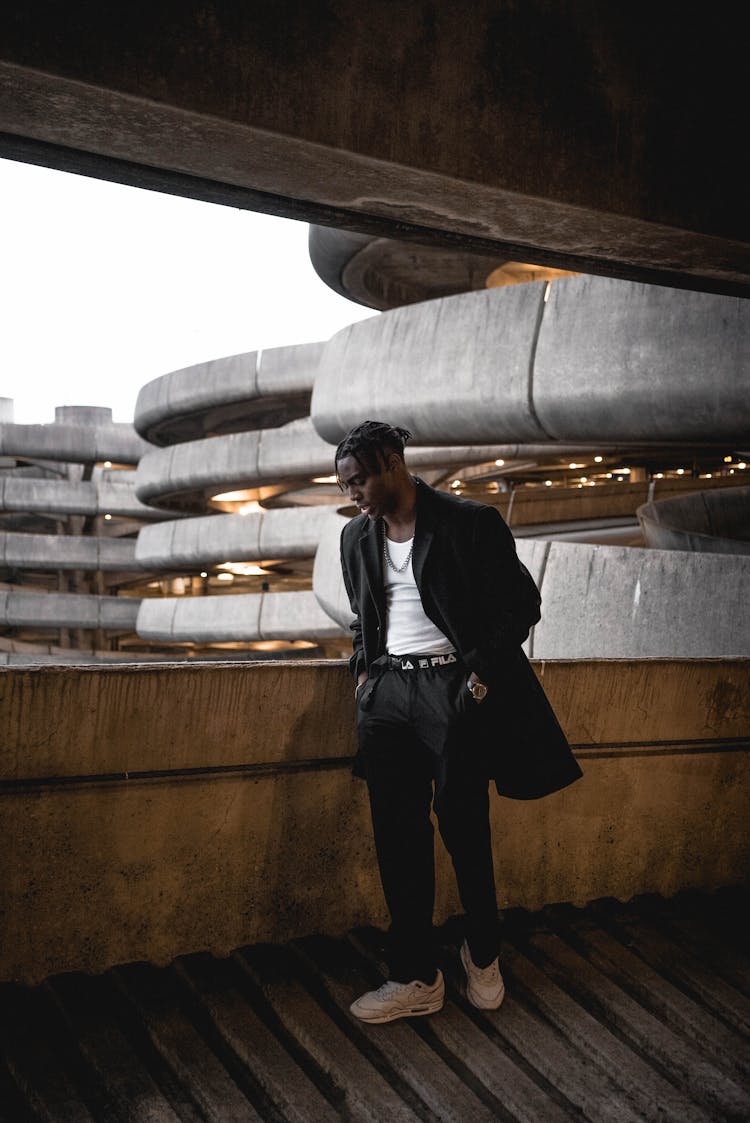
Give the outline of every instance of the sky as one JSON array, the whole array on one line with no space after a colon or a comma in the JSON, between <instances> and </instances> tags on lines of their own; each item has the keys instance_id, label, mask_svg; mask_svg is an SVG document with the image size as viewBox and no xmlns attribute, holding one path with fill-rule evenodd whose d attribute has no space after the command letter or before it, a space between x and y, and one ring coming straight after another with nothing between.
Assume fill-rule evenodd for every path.
<instances>
[{"instance_id":1,"label":"sky","mask_svg":"<svg viewBox=\"0 0 750 1123\"><path fill-rule=\"evenodd\" d=\"M115 421L132 421L138 391L145 383L170 371L220 356L325 339L350 323L377 314L332 292L315 274L307 253L308 224L124 186L11 161L0 160L0 397L13 398L16 423L52 422L56 405L110 406Z\"/></svg>"}]
</instances>

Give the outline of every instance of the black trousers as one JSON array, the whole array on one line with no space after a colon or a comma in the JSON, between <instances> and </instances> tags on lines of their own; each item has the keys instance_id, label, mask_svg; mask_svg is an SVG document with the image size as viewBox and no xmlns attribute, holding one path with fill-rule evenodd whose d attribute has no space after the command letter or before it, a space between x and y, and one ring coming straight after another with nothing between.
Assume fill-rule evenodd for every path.
<instances>
[{"instance_id":1,"label":"black trousers","mask_svg":"<svg viewBox=\"0 0 750 1123\"><path fill-rule=\"evenodd\" d=\"M482 755L479 733L480 706L466 690L467 669L460 662L418 670L391 669L378 659L358 701L358 734L366 771L376 849L383 890L391 917L388 954L389 977L403 982L418 978L432 983L437 967L432 928L435 886L433 829L429 811L433 806L441 836L452 860L461 902L466 915L466 936L474 962L484 967L498 955L499 929L490 834L488 778Z\"/></svg>"}]
</instances>

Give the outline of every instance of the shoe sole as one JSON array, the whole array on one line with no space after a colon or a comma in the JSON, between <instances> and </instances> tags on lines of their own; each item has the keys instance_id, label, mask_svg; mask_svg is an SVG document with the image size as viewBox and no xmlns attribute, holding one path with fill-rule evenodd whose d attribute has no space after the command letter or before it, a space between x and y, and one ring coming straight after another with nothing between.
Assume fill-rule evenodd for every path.
<instances>
[{"instance_id":1,"label":"shoe sole","mask_svg":"<svg viewBox=\"0 0 750 1123\"><path fill-rule=\"evenodd\" d=\"M429 1003L421 1003L410 1008L385 1014L375 1014L371 1016L357 1012L350 1007L351 1013L360 1020L369 1024L384 1024L405 1017L423 1016L438 1012L444 1006L444 997Z\"/></svg>"},{"instance_id":2,"label":"shoe sole","mask_svg":"<svg viewBox=\"0 0 750 1123\"><path fill-rule=\"evenodd\" d=\"M495 998L491 999L485 999L472 991L469 970L466 963L464 947L463 944L460 950L460 959L466 975L466 996L470 1003L476 1008L486 1010L497 1009L502 1004L505 994L505 987L501 979L499 995Z\"/></svg>"}]
</instances>

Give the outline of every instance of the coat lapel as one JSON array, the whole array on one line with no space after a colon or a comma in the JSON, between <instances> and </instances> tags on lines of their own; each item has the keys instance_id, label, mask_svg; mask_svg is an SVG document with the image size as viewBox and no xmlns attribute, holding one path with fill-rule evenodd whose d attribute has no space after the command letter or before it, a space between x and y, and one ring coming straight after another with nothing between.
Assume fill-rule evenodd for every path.
<instances>
[{"instance_id":1,"label":"coat lapel","mask_svg":"<svg viewBox=\"0 0 750 1123\"><path fill-rule=\"evenodd\" d=\"M417 478L417 509L414 550L412 560L413 571L417 587L421 593L424 568L435 534L435 516L430 499L430 495L428 490L419 478Z\"/></svg>"},{"instance_id":2,"label":"coat lapel","mask_svg":"<svg viewBox=\"0 0 750 1123\"><path fill-rule=\"evenodd\" d=\"M381 548L381 529L379 521L375 522L368 520L359 540L359 547L363 566L371 598L376 607L381 626L384 630L385 622L384 583L383 578Z\"/></svg>"}]
</instances>

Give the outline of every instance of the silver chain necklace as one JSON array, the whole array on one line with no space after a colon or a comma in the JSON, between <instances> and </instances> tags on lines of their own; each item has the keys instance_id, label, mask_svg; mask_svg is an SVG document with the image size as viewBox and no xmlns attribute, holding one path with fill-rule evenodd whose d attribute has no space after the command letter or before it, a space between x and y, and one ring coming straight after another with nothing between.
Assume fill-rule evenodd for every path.
<instances>
[{"instance_id":1,"label":"silver chain necklace","mask_svg":"<svg viewBox=\"0 0 750 1123\"><path fill-rule=\"evenodd\" d=\"M392 560L389 553L387 543L387 537L385 527L383 525L383 543L384 557L387 564L395 573L400 574L406 570L412 557L414 546L414 535L412 538L411 546L407 556L402 565L397 567Z\"/></svg>"}]
</instances>

